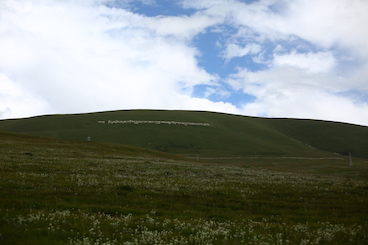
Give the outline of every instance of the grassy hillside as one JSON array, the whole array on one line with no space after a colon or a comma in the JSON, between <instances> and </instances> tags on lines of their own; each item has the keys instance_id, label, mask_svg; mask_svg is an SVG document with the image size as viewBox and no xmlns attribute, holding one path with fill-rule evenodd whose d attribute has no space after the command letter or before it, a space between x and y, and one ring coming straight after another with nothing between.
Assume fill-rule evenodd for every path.
<instances>
[{"instance_id":1,"label":"grassy hillside","mask_svg":"<svg viewBox=\"0 0 368 245\"><path fill-rule=\"evenodd\" d=\"M331 153L335 152L346 155L350 152L357 157L368 157L368 127L328 122L308 120L278 119L267 119L208 112L176 111L128 110L74 115L60 115L44 116L22 119L0 121L0 131L6 131L26 133L59 139L80 140L86 140L89 136L93 141L117 143L153 149L166 152L183 154L194 157L198 156L203 157L250 157L259 156L266 157L270 156L287 157L337 157ZM173 124L163 123L157 124L152 121L169 122ZM143 122L136 124L132 122L125 123L130 120ZM192 125L195 123L201 123L206 125ZM192 123L185 126L183 122Z\"/></svg>"},{"instance_id":2,"label":"grassy hillside","mask_svg":"<svg viewBox=\"0 0 368 245\"><path fill-rule=\"evenodd\" d=\"M292 119L273 119L268 121L270 127L272 127L289 136L300 140L307 144L317 148L332 152L337 152L343 155L349 155L349 151L353 156L364 157L368 158L368 127L365 126L355 125L345 123L311 120L299 119L300 120Z\"/></svg>"},{"instance_id":3,"label":"grassy hillside","mask_svg":"<svg viewBox=\"0 0 368 245\"><path fill-rule=\"evenodd\" d=\"M199 163L181 159L177 156L135 147L108 143L80 141L65 141L27 135L0 132L0 244L197 244L368 244L368 232L368 184L367 180L355 180L330 176L319 176L268 170L251 167L241 167Z\"/></svg>"}]
</instances>

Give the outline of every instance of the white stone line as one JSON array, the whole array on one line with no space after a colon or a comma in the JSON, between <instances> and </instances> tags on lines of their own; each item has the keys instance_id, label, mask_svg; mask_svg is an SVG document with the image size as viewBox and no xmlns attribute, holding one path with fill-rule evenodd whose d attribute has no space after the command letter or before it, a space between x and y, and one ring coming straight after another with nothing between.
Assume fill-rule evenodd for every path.
<instances>
[{"instance_id":1,"label":"white stone line","mask_svg":"<svg viewBox=\"0 0 368 245\"><path fill-rule=\"evenodd\" d=\"M175 125L194 126L212 126L208 123L203 123L187 122L169 121L151 121L133 120L109 120L105 121L101 120L99 121L97 121L97 123L102 124L144 124L162 124Z\"/></svg>"},{"instance_id":2,"label":"white stone line","mask_svg":"<svg viewBox=\"0 0 368 245\"><path fill-rule=\"evenodd\" d=\"M205 160L212 159L291 159L308 160L344 160L344 158L334 157L272 157L254 156L245 156L243 157L200 157L200 159L207 159ZM193 159L198 159L198 157L188 157L186 158Z\"/></svg>"}]
</instances>

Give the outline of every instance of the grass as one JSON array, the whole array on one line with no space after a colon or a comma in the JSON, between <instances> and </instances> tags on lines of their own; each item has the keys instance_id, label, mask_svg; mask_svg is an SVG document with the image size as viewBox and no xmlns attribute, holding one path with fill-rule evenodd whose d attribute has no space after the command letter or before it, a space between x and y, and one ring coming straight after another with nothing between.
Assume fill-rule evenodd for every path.
<instances>
[{"instance_id":1,"label":"grass","mask_svg":"<svg viewBox=\"0 0 368 245\"><path fill-rule=\"evenodd\" d=\"M228 165L191 161L179 157L141 148L96 142L66 141L8 133L0 133L0 240L2 244L366 244L368 240L368 213L366 208L368 203L368 184L366 179L358 179L280 171L241 165Z\"/></svg>"},{"instance_id":2,"label":"grass","mask_svg":"<svg viewBox=\"0 0 368 245\"><path fill-rule=\"evenodd\" d=\"M280 119L274 119L266 121L271 126L291 137L295 137L296 139L300 139L305 143L320 149L332 152L337 152L348 157L350 151L353 156L364 157L368 158L368 153L367 149L368 141L368 127L365 126L355 125L344 123L313 120Z\"/></svg>"},{"instance_id":3,"label":"grass","mask_svg":"<svg viewBox=\"0 0 368 245\"><path fill-rule=\"evenodd\" d=\"M368 180L368 164L364 159L356 158L352 158L353 166L352 168L349 164L349 157L337 156L334 158L294 158L272 157L257 157L226 159L204 159L200 161L209 161L220 164L228 164L243 167L260 167L275 171L284 171L311 174L339 177L362 180Z\"/></svg>"},{"instance_id":4,"label":"grass","mask_svg":"<svg viewBox=\"0 0 368 245\"><path fill-rule=\"evenodd\" d=\"M354 157L368 158L368 152L366 148L368 144L368 128L361 126L329 122L309 120L281 119L272 119L249 117L218 113L194 111L162 111L140 110L128 110L72 115L53 115L22 119L0 120L0 131L7 131L24 133L66 140L87 140L88 136L94 141L115 143L135 146L194 157L198 154L203 157L222 157L226 156L239 157L275 156L296 157L336 157L335 152L346 156L351 151ZM138 125L133 123L123 124L107 124L108 120L151 120L184 122L207 123L211 126L191 126L160 124L160 125L144 123ZM97 123L104 120L105 124Z\"/></svg>"}]
</instances>

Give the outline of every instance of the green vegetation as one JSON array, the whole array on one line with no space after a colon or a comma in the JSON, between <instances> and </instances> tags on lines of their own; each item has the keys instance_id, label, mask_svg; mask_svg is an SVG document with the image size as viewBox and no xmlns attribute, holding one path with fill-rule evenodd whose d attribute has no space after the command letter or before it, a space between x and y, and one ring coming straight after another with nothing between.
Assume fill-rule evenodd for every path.
<instances>
[{"instance_id":1,"label":"green vegetation","mask_svg":"<svg viewBox=\"0 0 368 245\"><path fill-rule=\"evenodd\" d=\"M366 178L354 179L332 176L322 171L320 175L269 170L248 165L214 164L193 161L164 153L135 147L108 143L81 141L67 141L10 133L0 133L0 244L7 244L200 244L368 244L368 183ZM76 133L80 120L61 121ZM367 172L368 165L357 163L351 170ZM209 121L207 113L201 114L215 127L220 120ZM260 164L263 160L254 158L248 161ZM259 146L265 144L264 150L273 143L260 142ZM280 159L274 159L275 163L283 164ZM204 122L198 118L192 122ZM229 128L238 124L233 121ZM36 124L26 130L35 129ZM170 120L185 121L180 118ZM173 141L178 149L179 143ZM202 130L214 130L203 127ZM61 126L53 125L50 129ZM293 170L298 170L295 163ZM242 122L242 117L236 118ZM300 159L294 161L308 161Z\"/></svg>"},{"instance_id":2,"label":"green vegetation","mask_svg":"<svg viewBox=\"0 0 368 245\"><path fill-rule=\"evenodd\" d=\"M368 127L343 123L312 120L278 119L273 119L269 121L269 126L281 131L285 134L300 140L307 144L326 151L335 152L348 156L349 152L353 155L360 157L364 157L368 158Z\"/></svg>"},{"instance_id":3,"label":"green vegetation","mask_svg":"<svg viewBox=\"0 0 368 245\"><path fill-rule=\"evenodd\" d=\"M146 148L193 157L245 157L296 157L333 158L346 156L351 152L354 157L368 158L368 127L323 121L287 119L270 119L241 116L209 112L177 111L127 110L74 115L61 115L43 116L24 119L4 120L0 121L0 131L6 131L24 133L66 140L87 140L88 136L94 141L116 143ZM132 123L120 124L109 124L107 120L122 120L165 121L200 123L210 124L210 126L177 125L146 123L136 124ZM102 121L106 123L97 123Z\"/></svg>"}]
</instances>

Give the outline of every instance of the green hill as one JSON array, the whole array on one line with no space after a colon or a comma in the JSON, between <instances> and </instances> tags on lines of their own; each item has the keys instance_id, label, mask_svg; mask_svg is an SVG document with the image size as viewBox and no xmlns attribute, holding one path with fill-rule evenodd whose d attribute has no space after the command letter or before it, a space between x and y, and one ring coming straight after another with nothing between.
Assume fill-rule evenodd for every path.
<instances>
[{"instance_id":1,"label":"green hill","mask_svg":"<svg viewBox=\"0 0 368 245\"><path fill-rule=\"evenodd\" d=\"M368 157L368 127L332 122L309 120L283 119L269 119L209 112L191 111L126 110L72 115L51 115L20 119L4 120L0 121L0 131L18 132L66 140L88 140L136 146L146 148L193 157L274 157L337 157L336 153L347 155L351 152L353 156L363 158Z\"/></svg>"}]
</instances>

